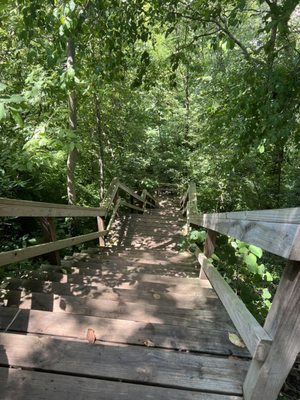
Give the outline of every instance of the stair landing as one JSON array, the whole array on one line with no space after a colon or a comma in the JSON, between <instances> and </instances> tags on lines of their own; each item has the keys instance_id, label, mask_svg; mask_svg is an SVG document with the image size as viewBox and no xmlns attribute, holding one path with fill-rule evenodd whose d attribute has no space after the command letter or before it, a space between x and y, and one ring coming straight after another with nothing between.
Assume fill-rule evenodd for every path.
<instances>
[{"instance_id":1,"label":"stair landing","mask_svg":"<svg viewBox=\"0 0 300 400\"><path fill-rule=\"evenodd\" d=\"M0 399L63 399L93 399L202 400L242 400L242 384L249 366L249 353L241 343L232 342L232 335L238 334L218 297L207 280L198 280L199 270L192 254L176 251L184 223L178 209L167 199L161 199L161 208L152 211L148 214L132 214L115 222L113 240L115 247L103 250L92 248L85 252L75 254L65 260L62 267L45 265L21 279L12 279L3 291L0 312Z\"/></svg>"}]
</instances>

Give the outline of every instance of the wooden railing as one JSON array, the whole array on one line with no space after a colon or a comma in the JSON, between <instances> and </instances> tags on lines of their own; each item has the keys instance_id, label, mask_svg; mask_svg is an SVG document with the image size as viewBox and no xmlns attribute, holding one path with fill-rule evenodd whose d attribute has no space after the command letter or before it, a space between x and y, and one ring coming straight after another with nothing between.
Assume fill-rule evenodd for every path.
<instances>
[{"instance_id":1,"label":"wooden railing","mask_svg":"<svg viewBox=\"0 0 300 400\"><path fill-rule=\"evenodd\" d=\"M60 263L58 250L99 238L99 245L104 246L105 244L104 237L108 234L118 210L121 206L129 208L134 211L143 213L147 207L156 207L158 204L155 198L144 189L140 196L117 179L119 178L114 178L110 185L104 200L98 208L81 207L77 206L19 200L4 198L0 198L0 217L40 217L44 236L48 242L30 247L13 250L0 253L0 266L6 265L48 253L52 253L53 259L56 264ZM97 217L98 227L98 231L87 234L56 241L55 227L54 229L53 217ZM130 202L129 203L120 197L120 192L129 195ZM105 219L110 217L107 227L105 229Z\"/></svg>"},{"instance_id":2,"label":"wooden railing","mask_svg":"<svg viewBox=\"0 0 300 400\"><path fill-rule=\"evenodd\" d=\"M189 225L199 226L207 228L207 236L203 252L198 249L196 255L201 266L200 279L209 279L250 352L252 359L243 387L245 400L276 400L283 385L300 351L300 208L294 208L237 212L205 214L200 214L197 209L197 200L196 185L192 182L181 200L181 207ZM218 232L260 247L265 250L283 257L288 260L270 310L263 327L259 324L240 299L209 260L214 252L216 239Z\"/></svg>"}]
</instances>

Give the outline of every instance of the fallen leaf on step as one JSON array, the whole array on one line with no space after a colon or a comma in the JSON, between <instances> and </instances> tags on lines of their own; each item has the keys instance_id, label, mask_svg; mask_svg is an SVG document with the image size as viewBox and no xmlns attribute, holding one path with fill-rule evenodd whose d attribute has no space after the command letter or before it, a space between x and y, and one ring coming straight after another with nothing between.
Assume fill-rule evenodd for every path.
<instances>
[{"instance_id":1,"label":"fallen leaf on step","mask_svg":"<svg viewBox=\"0 0 300 400\"><path fill-rule=\"evenodd\" d=\"M95 332L94 330L89 328L87 331L86 339L88 340L89 344L94 344L96 340Z\"/></svg>"},{"instance_id":2,"label":"fallen leaf on step","mask_svg":"<svg viewBox=\"0 0 300 400\"><path fill-rule=\"evenodd\" d=\"M155 346L154 342L153 342L149 339L148 339L144 341L143 344L148 347L154 347Z\"/></svg>"},{"instance_id":3,"label":"fallen leaf on step","mask_svg":"<svg viewBox=\"0 0 300 400\"><path fill-rule=\"evenodd\" d=\"M153 296L153 298L158 300L159 298L160 300L160 295L156 293L154 293Z\"/></svg>"},{"instance_id":4,"label":"fallen leaf on step","mask_svg":"<svg viewBox=\"0 0 300 400\"><path fill-rule=\"evenodd\" d=\"M228 336L231 343L238 347L244 348L246 347L244 343L239 336L233 333L230 333L229 331Z\"/></svg>"}]
</instances>

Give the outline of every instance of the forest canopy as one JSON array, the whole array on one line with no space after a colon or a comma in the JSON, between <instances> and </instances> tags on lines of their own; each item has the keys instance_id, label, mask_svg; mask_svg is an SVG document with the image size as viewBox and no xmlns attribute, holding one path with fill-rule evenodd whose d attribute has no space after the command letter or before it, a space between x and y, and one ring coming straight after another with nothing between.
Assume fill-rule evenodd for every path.
<instances>
[{"instance_id":1,"label":"forest canopy","mask_svg":"<svg viewBox=\"0 0 300 400\"><path fill-rule=\"evenodd\" d=\"M300 192L299 135L300 51L299 47L300 9L296 0L223 1L217 0L155 0L151 1L91 0L2 0L0 7L1 62L0 75L0 158L0 195L4 197L95 205L99 204L105 189L115 175L136 187L154 187L160 182L173 182L184 186L190 180L197 182L200 191L199 206L202 211L284 207L298 205Z\"/></svg>"}]
</instances>

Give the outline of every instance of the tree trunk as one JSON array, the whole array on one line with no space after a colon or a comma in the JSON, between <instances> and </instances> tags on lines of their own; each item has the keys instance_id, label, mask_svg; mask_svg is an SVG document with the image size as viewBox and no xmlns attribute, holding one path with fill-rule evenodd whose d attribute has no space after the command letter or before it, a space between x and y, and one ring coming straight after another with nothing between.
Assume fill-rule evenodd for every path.
<instances>
[{"instance_id":1,"label":"tree trunk","mask_svg":"<svg viewBox=\"0 0 300 400\"><path fill-rule=\"evenodd\" d=\"M184 81L185 99L185 108L186 114L185 133L185 139L186 141L188 140L190 121L190 89L189 84L190 82L189 69L187 65L184 77Z\"/></svg>"},{"instance_id":2,"label":"tree trunk","mask_svg":"<svg viewBox=\"0 0 300 400\"><path fill-rule=\"evenodd\" d=\"M67 163L67 187L68 203L73 205L76 204L75 178L75 169L77 156L77 152L76 147L70 151L68 156ZM71 90L68 94L69 120L69 128L74 131L78 130L77 129L77 116L76 99L76 95L75 90ZM74 42L72 37L69 37L67 43L67 69L74 69L75 63L75 47Z\"/></svg>"},{"instance_id":3,"label":"tree trunk","mask_svg":"<svg viewBox=\"0 0 300 400\"><path fill-rule=\"evenodd\" d=\"M99 149L98 159L99 169L99 191L100 203L103 199L104 195L104 147L103 138L104 138L102 122L100 104L98 96L94 93L95 110L96 116L96 128L97 138Z\"/></svg>"}]
</instances>

